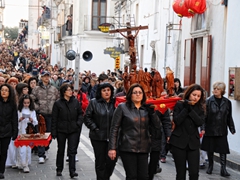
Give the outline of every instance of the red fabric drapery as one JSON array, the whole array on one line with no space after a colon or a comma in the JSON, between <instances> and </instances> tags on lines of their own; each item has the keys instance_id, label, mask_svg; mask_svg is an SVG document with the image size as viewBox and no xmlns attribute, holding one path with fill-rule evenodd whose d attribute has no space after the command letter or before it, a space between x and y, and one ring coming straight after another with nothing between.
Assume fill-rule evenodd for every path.
<instances>
[{"instance_id":1,"label":"red fabric drapery","mask_svg":"<svg viewBox=\"0 0 240 180\"><path fill-rule=\"evenodd\" d=\"M185 2L184 0L174 0L172 6L174 11L178 16L182 18L183 17L191 17L194 15L188 12L188 8L186 7Z\"/></svg>"},{"instance_id":2,"label":"red fabric drapery","mask_svg":"<svg viewBox=\"0 0 240 180\"><path fill-rule=\"evenodd\" d=\"M181 99L180 97L174 97L166 98L166 99L163 97L155 99L149 98L146 103L149 104L154 104L155 106L155 110L159 110L163 115L168 108L172 110L173 110L173 109L175 105L178 100L182 100ZM116 100L115 106L117 107L119 103L125 102L126 101L125 97L117 97Z\"/></svg>"}]
</instances>

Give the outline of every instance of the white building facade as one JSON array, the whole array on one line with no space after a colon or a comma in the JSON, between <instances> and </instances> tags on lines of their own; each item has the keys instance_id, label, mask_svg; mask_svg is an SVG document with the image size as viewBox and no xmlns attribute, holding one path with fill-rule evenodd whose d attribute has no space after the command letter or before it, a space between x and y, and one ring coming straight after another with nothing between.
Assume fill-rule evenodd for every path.
<instances>
[{"instance_id":1,"label":"white building facade","mask_svg":"<svg viewBox=\"0 0 240 180\"><path fill-rule=\"evenodd\" d=\"M140 30L137 39L137 63L138 67L149 68L154 67L165 77L165 67L169 66L174 72L175 76L181 80L183 86L187 86L193 83L201 84L207 92L208 96L212 94L212 84L216 81L222 81L226 83L226 98L232 95L231 84L229 80L229 71L231 67L240 67L238 48L240 42L240 38L237 33L240 28L240 22L238 18L240 15L240 1L229 1L227 5L222 5L223 0L206 0L207 4L207 10L201 15L196 14L193 18L179 18L173 10L172 5L173 0L118 0L51 0L42 0L41 3L51 7L52 13L51 26L47 26L50 32L49 42L51 49L51 62L53 65L60 61L62 66L75 68L75 61L70 61L65 58L65 55L68 50L74 50L80 54L80 71L89 70L98 74L108 69L113 70L115 66L114 59L104 53L104 49L109 47L118 46L127 49L127 45L124 38L118 34L111 36L98 30L98 26L102 23L110 23L114 25L113 29L126 28L127 22L132 26L148 26L148 30ZM240 117L240 101L230 97L232 104L233 117L237 132L234 136L229 134L229 141L230 149L240 153L240 144L238 143L240 128L240 124L237 119ZM73 15L73 31L72 36L68 36L65 25L67 19L67 15ZM83 60L82 55L85 51L90 51L94 57L89 61ZM129 63L127 54L120 55L121 67ZM239 77L233 76L237 82Z\"/></svg>"},{"instance_id":2,"label":"white building facade","mask_svg":"<svg viewBox=\"0 0 240 180\"><path fill-rule=\"evenodd\" d=\"M240 2L236 1L229 1L226 7L220 0L207 0L207 10L201 15L196 14L193 18L179 18L172 8L172 1L158 0L154 0L150 3L145 0L132 0L130 9L131 13L136 15L138 25L149 25L148 31L143 31L139 33L138 41L139 57L139 64L143 67L156 67L164 78L165 75L164 68L168 66L174 71L175 77L179 78L185 87L193 83L197 83L204 87L207 92L207 96L212 95L212 84L217 81L223 81L226 85L226 92L225 96L231 100L233 106L232 111L236 129L239 133L240 125L238 118L240 115L240 100L235 100L231 93L230 71L231 67L235 68L240 66L238 48L240 38L237 33L239 28L239 21L237 20L239 13L237 13L240 6ZM233 135L228 135L230 150L240 153L240 145L238 142L240 135L237 133ZM234 84L237 88L238 76L234 76ZM234 93L239 93L236 87Z\"/></svg>"}]
</instances>

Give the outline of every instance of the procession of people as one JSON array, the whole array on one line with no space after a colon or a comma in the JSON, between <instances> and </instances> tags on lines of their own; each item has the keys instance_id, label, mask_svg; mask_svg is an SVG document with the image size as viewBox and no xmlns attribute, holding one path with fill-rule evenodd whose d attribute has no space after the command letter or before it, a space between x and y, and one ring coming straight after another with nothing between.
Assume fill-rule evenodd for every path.
<instances>
[{"instance_id":1,"label":"procession of people","mask_svg":"<svg viewBox=\"0 0 240 180\"><path fill-rule=\"evenodd\" d=\"M5 166L22 169L25 174L31 172L31 147L25 147L15 148L14 141L18 135L24 134L29 123L36 127L40 121L36 118L40 115L44 118L46 127L45 131L50 132L53 140L57 140L56 176L61 176L64 168L64 157L65 147L67 141L67 154L69 165L69 174L71 178L78 177L75 165L77 159L76 155L83 123L89 130L89 136L94 151L96 180L106 180L110 179L118 160L122 160L127 180L152 180L155 174L163 171L160 167L159 162L167 145L172 153L176 169L176 180L186 180L186 168L189 172L189 179L194 180L199 179L199 153L200 149L207 151L209 163L207 174L212 174L213 166L213 152L220 153L221 163L220 176L230 176L226 169L226 156L229 152L229 146L227 140L227 126L233 135L236 132L232 115L231 103L224 95L226 86L224 82L218 82L213 85L213 95L206 100L204 89L200 85L194 84L182 89L180 80L173 77L173 73L169 67L166 78L162 77L157 68L152 68L149 73L147 68L131 69L129 73L126 66L124 72L118 70L103 72L98 75L90 70L75 74L74 69L61 66L60 62L54 65L50 65L50 59L42 49L26 49L19 43L10 42L9 44L4 43L0 44L0 142L1 146L0 163L0 179L4 179ZM179 96L183 99L178 101L173 109L168 109L163 113L157 110L154 105L148 103L148 99L173 98ZM47 147L37 146L32 151L38 155L40 164L44 164L49 157L47 152L51 146L51 140ZM116 98L120 96L126 96L125 102L115 106ZM204 134L202 144L200 144L200 133ZM76 91L73 87L76 82L80 86ZM74 76L79 76L79 83L74 81ZM224 112L224 116L221 116L219 111ZM166 159L160 162L165 163Z\"/></svg>"}]
</instances>

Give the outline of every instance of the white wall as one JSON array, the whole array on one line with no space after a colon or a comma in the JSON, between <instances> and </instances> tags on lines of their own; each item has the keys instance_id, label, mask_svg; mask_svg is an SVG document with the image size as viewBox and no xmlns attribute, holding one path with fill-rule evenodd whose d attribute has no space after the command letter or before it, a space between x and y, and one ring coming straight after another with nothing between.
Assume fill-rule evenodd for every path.
<instances>
[{"instance_id":1,"label":"white wall","mask_svg":"<svg viewBox=\"0 0 240 180\"><path fill-rule=\"evenodd\" d=\"M38 0L29 0L29 9L28 26L28 47L35 49L39 48L38 47L38 43L39 45L40 43L38 39L37 22L38 17L38 13L40 13L40 11L38 7Z\"/></svg>"},{"instance_id":2,"label":"white wall","mask_svg":"<svg viewBox=\"0 0 240 180\"><path fill-rule=\"evenodd\" d=\"M240 22L238 17L240 16L240 10L239 12L240 5L240 1L228 1L228 15L227 22L226 43L226 52L224 68L225 71L224 76L224 81L227 82L229 77L228 72L228 68L231 67L240 67L240 55L239 51L240 43L240 38L239 34L240 30ZM232 105L233 119L234 119L236 131L237 133L234 135L230 135L231 133L228 136L230 148L235 151L240 152L240 145L239 141L240 137L240 123L239 119L240 115L240 101L232 100L231 99ZM236 78L240 78L240 77L236 77Z\"/></svg>"}]
</instances>

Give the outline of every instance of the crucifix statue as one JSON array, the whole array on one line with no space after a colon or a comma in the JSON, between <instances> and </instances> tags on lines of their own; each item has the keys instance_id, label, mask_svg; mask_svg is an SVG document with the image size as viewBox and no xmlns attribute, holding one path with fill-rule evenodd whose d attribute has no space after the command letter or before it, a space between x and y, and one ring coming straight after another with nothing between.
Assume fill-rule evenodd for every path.
<instances>
[{"instance_id":1,"label":"crucifix statue","mask_svg":"<svg viewBox=\"0 0 240 180\"><path fill-rule=\"evenodd\" d=\"M137 54L135 44L135 39L137 36L140 30L147 29L148 29L148 26L141 26L141 25L138 27L128 27L124 29L122 29L110 30L109 33L119 33L128 40L129 46L129 54L131 63L130 67L130 71L132 69L136 70L136 58ZM136 30L136 32L134 36L132 33L133 29L134 30ZM127 32L127 35L125 35L121 32Z\"/></svg>"}]
</instances>

